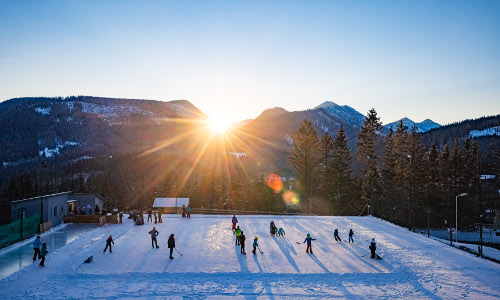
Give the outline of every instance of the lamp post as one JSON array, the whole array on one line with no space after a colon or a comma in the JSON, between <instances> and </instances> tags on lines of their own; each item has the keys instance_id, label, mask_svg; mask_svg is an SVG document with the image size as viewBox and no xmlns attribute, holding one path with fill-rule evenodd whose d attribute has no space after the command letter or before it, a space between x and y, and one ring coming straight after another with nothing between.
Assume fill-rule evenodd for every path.
<instances>
[{"instance_id":1,"label":"lamp post","mask_svg":"<svg viewBox=\"0 0 500 300\"><path fill-rule=\"evenodd\" d=\"M469 194L465 193L463 193L461 194L456 196L456 230L455 228L456 232L456 244L458 241L458 197L466 196Z\"/></svg>"}]
</instances>

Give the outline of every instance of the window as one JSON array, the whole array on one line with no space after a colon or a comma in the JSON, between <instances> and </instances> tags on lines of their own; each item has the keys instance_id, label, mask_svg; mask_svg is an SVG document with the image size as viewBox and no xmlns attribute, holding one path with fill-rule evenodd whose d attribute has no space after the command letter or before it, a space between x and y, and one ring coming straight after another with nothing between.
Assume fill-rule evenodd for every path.
<instances>
[{"instance_id":1,"label":"window","mask_svg":"<svg viewBox=\"0 0 500 300\"><path fill-rule=\"evenodd\" d=\"M56 217L57 217L57 206L54 206L53 211L53 216Z\"/></svg>"}]
</instances>

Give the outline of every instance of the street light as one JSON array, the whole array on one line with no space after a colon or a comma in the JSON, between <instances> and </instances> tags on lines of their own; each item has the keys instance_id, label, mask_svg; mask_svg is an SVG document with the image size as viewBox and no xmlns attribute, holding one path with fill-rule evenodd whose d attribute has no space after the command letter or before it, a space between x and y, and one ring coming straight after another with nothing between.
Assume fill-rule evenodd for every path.
<instances>
[{"instance_id":1,"label":"street light","mask_svg":"<svg viewBox=\"0 0 500 300\"><path fill-rule=\"evenodd\" d=\"M469 194L465 193L463 193L461 194L456 196L456 244L458 241L458 197L466 196Z\"/></svg>"}]
</instances>

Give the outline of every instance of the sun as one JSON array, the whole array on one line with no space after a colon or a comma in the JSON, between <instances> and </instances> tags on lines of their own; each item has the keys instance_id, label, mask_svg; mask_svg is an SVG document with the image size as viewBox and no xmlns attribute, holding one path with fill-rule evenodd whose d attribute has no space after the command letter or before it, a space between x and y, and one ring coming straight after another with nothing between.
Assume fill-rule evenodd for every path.
<instances>
[{"instance_id":1,"label":"sun","mask_svg":"<svg viewBox=\"0 0 500 300\"><path fill-rule=\"evenodd\" d=\"M226 131L231 128L232 123L228 120L226 116L222 115L218 115L210 118L209 123L209 125L213 133L222 133Z\"/></svg>"}]
</instances>

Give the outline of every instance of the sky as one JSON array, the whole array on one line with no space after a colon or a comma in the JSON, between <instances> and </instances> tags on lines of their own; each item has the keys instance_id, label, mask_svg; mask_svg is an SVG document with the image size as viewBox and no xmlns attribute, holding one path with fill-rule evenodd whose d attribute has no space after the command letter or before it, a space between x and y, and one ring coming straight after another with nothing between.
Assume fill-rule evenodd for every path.
<instances>
[{"instance_id":1,"label":"sky","mask_svg":"<svg viewBox=\"0 0 500 300\"><path fill-rule=\"evenodd\" d=\"M407 116L418 123L428 118L442 124L488 115L500 114L500 1L228 1L0 1L0 102L16 97L85 95L108 97L164 100L187 99L211 117L223 116L234 121L257 117L266 108L282 107L290 111L312 108L326 101L350 106L364 114L374 107L385 124Z\"/></svg>"}]
</instances>

